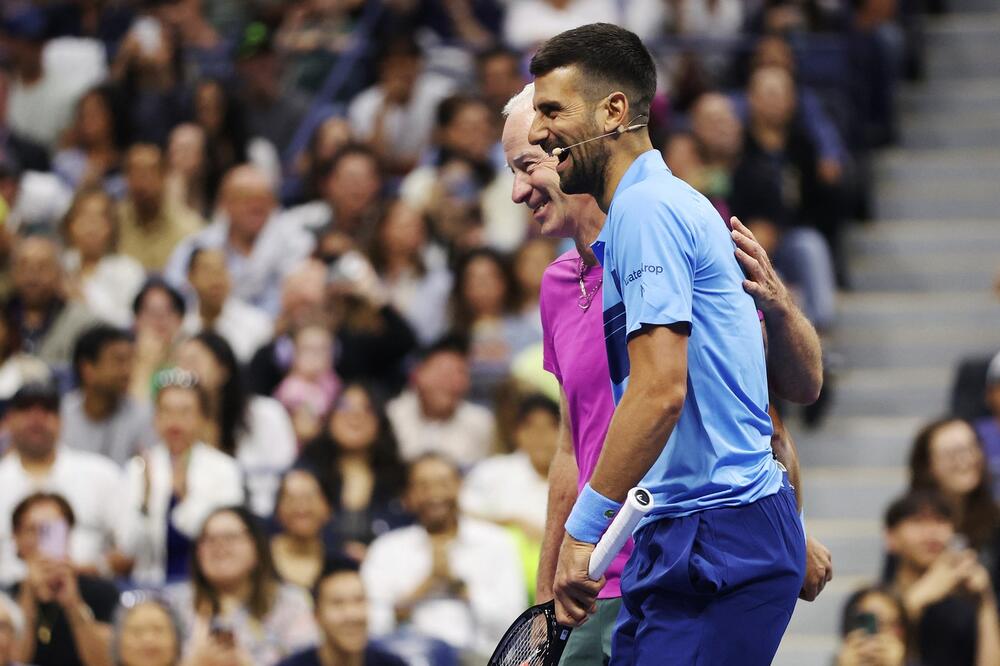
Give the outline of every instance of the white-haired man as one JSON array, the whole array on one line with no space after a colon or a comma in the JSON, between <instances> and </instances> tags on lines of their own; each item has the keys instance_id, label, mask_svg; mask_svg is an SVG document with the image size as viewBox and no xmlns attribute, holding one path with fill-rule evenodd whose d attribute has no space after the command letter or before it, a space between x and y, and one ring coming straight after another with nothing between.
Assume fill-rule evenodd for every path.
<instances>
[{"instance_id":1,"label":"white-haired man","mask_svg":"<svg viewBox=\"0 0 1000 666\"><path fill-rule=\"evenodd\" d=\"M544 272L540 298L544 338L544 366L560 381L562 426L558 450L549 473L550 487L547 520L535 594L540 602L552 598L556 566L565 523L579 491L594 471L614 410L602 316L602 273L591 247L604 225L605 217L592 195L566 195L560 188L557 159L527 140L533 118L532 83L507 103L502 143L508 165L514 173L513 201L527 205L543 236L573 239L576 247L556 259ZM733 217L734 251L750 278L744 285L766 317L766 333L771 339L768 368L773 392L782 397L803 404L814 400L823 381L819 339L772 268L769 259L748 229ZM616 559L606 574L607 581L598 598L596 615L572 633L561 663L565 665L604 664L610 656L611 635L621 606L620 577L631 550L629 545ZM808 540L808 569L801 597L812 601L832 575L830 553L818 541ZM787 467L794 486L800 488L795 446L773 411L776 427L772 445L776 457Z\"/></svg>"}]
</instances>

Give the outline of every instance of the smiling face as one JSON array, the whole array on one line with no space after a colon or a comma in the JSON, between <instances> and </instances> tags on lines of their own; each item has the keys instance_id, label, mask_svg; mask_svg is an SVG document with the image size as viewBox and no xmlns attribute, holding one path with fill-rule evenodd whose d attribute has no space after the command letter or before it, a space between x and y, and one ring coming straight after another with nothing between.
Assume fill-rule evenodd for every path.
<instances>
[{"instance_id":1,"label":"smiling face","mask_svg":"<svg viewBox=\"0 0 1000 666\"><path fill-rule=\"evenodd\" d=\"M566 147L604 134L608 131L598 119L598 102L588 92L588 86L576 66L563 66L536 78L533 102L535 113L529 134L529 141L550 154L557 147ZM556 170L559 175L561 190L567 194L597 194L602 189L606 166L611 154L609 143L605 140L597 140L577 146L559 155Z\"/></svg>"},{"instance_id":2,"label":"smiling face","mask_svg":"<svg viewBox=\"0 0 1000 666\"><path fill-rule=\"evenodd\" d=\"M179 655L179 644L172 620L165 608L154 602L146 602L133 607L127 614L121 624L119 643L120 663L124 666L169 666L175 663Z\"/></svg>"},{"instance_id":3,"label":"smiling face","mask_svg":"<svg viewBox=\"0 0 1000 666\"><path fill-rule=\"evenodd\" d=\"M930 470L933 477L945 494L959 497L967 495L977 488L982 480L984 469L984 457L974 430L964 421L957 420L946 424L938 429L930 443Z\"/></svg>"}]
</instances>

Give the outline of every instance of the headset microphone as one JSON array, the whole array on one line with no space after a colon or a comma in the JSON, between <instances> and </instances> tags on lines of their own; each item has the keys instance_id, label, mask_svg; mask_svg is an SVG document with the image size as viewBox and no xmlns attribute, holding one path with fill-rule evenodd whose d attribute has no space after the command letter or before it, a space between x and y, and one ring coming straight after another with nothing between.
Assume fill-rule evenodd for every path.
<instances>
[{"instance_id":1,"label":"headset microphone","mask_svg":"<svg viewBox=\"0 0 1000 666\"><path fill-rule=\"evenodd\" d=\"M621 135L627 132L636 130L648 126L647 122L638 123L634 121L649 117L644 114L634 117L633 120L628 126L620 125L613 131L576 143L566 147L557 147L552 150L550 156L557 157L580 145L610 136L615 135Z\"/></svg>"}]
</instances>

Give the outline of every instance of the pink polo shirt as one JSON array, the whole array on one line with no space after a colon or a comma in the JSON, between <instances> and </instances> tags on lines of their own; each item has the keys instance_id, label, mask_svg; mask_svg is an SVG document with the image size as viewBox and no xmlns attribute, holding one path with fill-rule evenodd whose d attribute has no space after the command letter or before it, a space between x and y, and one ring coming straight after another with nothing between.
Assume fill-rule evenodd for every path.
<instances>
[{"instance_id":1,"label":"pink polo shirt","mask_svg":"<svg viewBox=\"0 0 1000 666\"><path fill-rule=\"evenodd\" d=\"M546 268L541 285L540 304L543 333L543 367L557 378L567 397L574 450L579 471L578 490L588 482L596 466L614 410L603 329L602 289L598 288L602 275L601 266L591 267L583 277L587 295L593 294L590 307L584 311L579 304L581 293L578 275L580 256L574 248L559 257ZM631 539L606 572L607 583L598 598L621 597L620 577L632 549Z\"/></svg>"}]
</instances>

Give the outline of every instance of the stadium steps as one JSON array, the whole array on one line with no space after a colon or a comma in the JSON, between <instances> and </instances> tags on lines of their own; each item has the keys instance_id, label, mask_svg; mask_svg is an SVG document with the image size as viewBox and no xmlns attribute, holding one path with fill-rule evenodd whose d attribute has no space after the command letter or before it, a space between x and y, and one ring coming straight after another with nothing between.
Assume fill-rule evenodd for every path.
<instances>
[{"instance_id":1,"label":"stadium steps","mask_svg":"<svg viewBox=\"0 0 1000 666\"><path fill-rule=\"evenodd\" d=\"M927 19L928 77L923 84L904 87L899 93L900 146L881 152L874 166L876 223L851 229L847 236L853 291L841 296L839 326L826 344L843 358L831 411L822 428L808 432L793 418L789 421L802 457L808 531L833 550L836 577L816 603L800 603L775 661L779 666L829 666L838 643L837 632L843 602L854 589L877 578L882 564L881 516L889 501L907 486L906 460L914 433L926 421L946 411L957 360L970 355L985 355L1000 349L1000 300L991 288L1000 268L1000 5L994 0L952 0L953 15Z\"/></svg>"}]
</instances>

